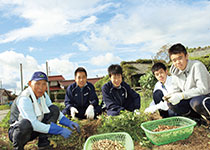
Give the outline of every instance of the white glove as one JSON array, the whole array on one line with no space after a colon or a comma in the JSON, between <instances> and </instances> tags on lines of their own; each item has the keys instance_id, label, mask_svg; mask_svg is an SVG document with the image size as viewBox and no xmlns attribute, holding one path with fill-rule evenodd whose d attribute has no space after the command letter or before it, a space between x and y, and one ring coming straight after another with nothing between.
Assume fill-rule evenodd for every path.
<instances>
[{"instance_id":1,"label":"white glove","mask_svg":"<svg viewBox=\"0 0 210 150\"><path fill-rule=\"evenodd\" d=\"M134 112L136 115L140 115L140 113L139 109L135 109Z\"/></svg>"},{"instance_id":2,"label":"white glove","mask_svg":"<svg viewBox=\"0 0 210 150\"><path fill-rule=\"evenodd\" d=\"M166 110L165 111L169 109L169 108L166 101L163 102L162 100L158 105L157 103L157 108L162 110Z\"/></svg>"},{"instance_id":3,"label":"white glove","mask_svg":"<svg viewBox=\"0 0 210 150\"><path fill-rule=\"evenodd\" d=\"M70 107L70 112L73 119L75 118L75 114L79 112L78 111L75 107Z\"/></svg>"},{"instance_id":4,"label":"white glove","mask_svg":"<svg viewBox=\"0 0 210 150\"><path fill-rule=\"evenodd\" d=\"M162 100L159 104L148 106L150 107L146 108L144 112L147 113L153 113L157 110L159 109L164 110L165 110L165 111L169 109L169 108L166 101L163 102Z\"/></svg>"},{"instance_id":5,"label":"white glove","mask_svg":"<svg viewBox=\"0 0 210 150\"><path fill-rule=\"evenodd\" d=\"M183 98L184 100L184 96L183 93L173 93L175 94L171 94L168 100L170 102L174 105L178 104Z\"/></svg>"},{"instance_id":6,"label":"white glove","mask_svg":"<svg viewBox=\"0 0 210 150\"><path fill-rule=\"evenodd\" d=\"M93 119L95 114L94 113L94 109L93 105L89 105L87 109L86 110L85 114L87 117L87 119Z\"/></svg>"},{"instance_id":7,"label":"white glove","mask_svg":"<svg viewBox=\"0 0 210 150\"><path fill-rule=\"evenodd\" d=\"M145 109L144 113L154 113L157 109L158 111L158 109L157 105L153 105L149 106L149 107Z\"/></svg>"}]
</instances>

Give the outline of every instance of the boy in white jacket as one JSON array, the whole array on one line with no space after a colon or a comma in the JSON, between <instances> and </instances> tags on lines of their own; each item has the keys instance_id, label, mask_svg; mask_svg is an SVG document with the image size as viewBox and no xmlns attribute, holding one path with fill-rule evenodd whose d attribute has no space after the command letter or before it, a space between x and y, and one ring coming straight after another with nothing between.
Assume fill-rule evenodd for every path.
<instances>
[{"instance_id":1,"label":"boy in white jacket","mask_svg":"<svg viewBox=\"0 0 210 150\"><path fill-rule=\"evenodd\" d=\"M195 60L190 60L189 61L187 52L185 48L182 44L179 43L174 45L169 49L169 55L171 62L172 60L172 65L170 69L170 71L172 75L172 86L173 84L172 94L169 94L164 97L168 99L169 103L168 107L178 114L183 116L187 116L193 118L204 118L207 123L209 122L210 118L210 75L204 64L199 61Z\"/></svg>"},{"instance_id":2,"label":"boy in white jacket","mask_svg":"<svg viewBox=\"0 0 210 150\"><path fill-rule=\"evenodd\" d=\"M173 111L169 109L169 108L166 101L164 103L163 97L168 94L172 89L171 78L172 77L167 75L168 73L168 71L166 67L163 63L159 62L153 65L151 70L155 77L158 81L155 85L153 92L153 101L151 102L149 107L145 109L145 113L153 113L157 110L159 110L160 115L164 118L175 115Z\"/></svg>"}]
</instances>

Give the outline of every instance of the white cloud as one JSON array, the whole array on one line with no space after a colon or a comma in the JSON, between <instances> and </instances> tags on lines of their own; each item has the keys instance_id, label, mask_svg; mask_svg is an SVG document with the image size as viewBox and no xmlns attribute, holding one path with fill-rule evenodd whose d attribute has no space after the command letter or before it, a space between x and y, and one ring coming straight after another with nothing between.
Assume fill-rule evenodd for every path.
<instances>
[{"instance_id":1,"label":"white cloud","mask_svg":"<svg viewBox=\"0 0 210 150\"><path fill-rule=\"evenodd\" d=\"M74 69L79 65L71 61L72 55L82 56L80 50L83 54L88 51L88 55L83 59L78 61L79 64L90 64L88 68L92 74L102 74L107 69L100 68L113 63L118 63L122 60L134 60L146 55L144 52L156 52L164 45L180 42L189 47L205 46L209 45L210 35L210 2L205 0L197 1L177 1L155 0L147 1L137 0L117 2L108 0L109 1L91 0L88 1L80 0L75 1L71 0L63 0L62 2L55 0L17 0L0 0L0 4L1 18L6 18L2 25L6 22L10 21L14 18L18 25L14 24L7 28L4 34L0 34L0 44L15 41L20 45L24 47L26 43L22 42L18 43L21 40L29 38L45 39L53 37L62 39L62 35L69 35L65 40L70 39L68 44L74 43L78 48L79 52L72 53L61 56L51 56L55 53L50 53L51 55L45 58L49 57L54 59L48 59L49 66L52 74L61 74L68 78L73 77ZM0 80L3 80L3 85L10 87L14 85L20 87L19 68L19 64L22 63L24 68L24 78L25 82L30 79L32 72L39 70L45 71L45 64L40 64L34 57L15 52L16 48L11 51L0 52ZM30 45L27 50L33 51L38 49ZM64 41L62 50L69 46ZM49 49L47 43L41 49ZM61 49L56 47L54 49ZM99 53L101 55L95 56ZM88 57L93 56L91 59ZM91 67L95 67L93 70Z\"/></svg>"},{"instance_id":2,"label":"white cloud","mask_svg":"<svg viewBox=\"0 0 210 150\"><path fill-rule=\"evenodd\" d=\"M117 49L118 45L129 46L132 50L132 44L136 49L136 45L140 45L139 48L140 51L149 51L156 52L159 48L168 43L172 44L177 42L181 42L188 46L196 47L197 46L208 45L209 41L210 34L209 30L210 24L209 20L210 16L210 2L205 1L195 2L191 2L191 5L182 1L150 1L135 1L136 4L131 7L128 5L126 5L126 11L122 11L124 8L115 15L110 21L105 24L101 25L95 27L90 36L85 38L84 42L91 48L95 50L103 50L112 51Z\"/></svg>"},{"instance_id":3,"label":"white cloud","mask_svg":"<svg viewBox=\"0 0 210 150\"><path fill-rule=\"evenodd\" d=\"M104 68L96 69L95 68L87 71L90 73L88 73L88 77L93 77L91 78L96 77L102 77L107 75L108 74L107 69L107 67Z\"/></svg>"},{"instance_id":4,"label":"white cloud","mask_svg":"<svg viewBox=\"0 0 210 150\"><path fill-rule=\"evenodd\" d=\"M79 43L75 42L75 43L72 44L75 45L76 45L80 51L88 51L88 47L86 45Z\"/></svg>"},{"instance_id":5,"label":"white cloud","mask_svg":"<svg viewBox=\"0 0 210 150\"><path fill-rule=\"evenodd\" d=\"M61 57L48 60L48 66L50 71L49 75L63 75L65 79L68 79L73 78L74 74L74 70L78 67L78 64L76 63L70 62L69 59L73 54L67 54L63 56L61 56Z\"/></svg>"},{"instance_id":6,"label":"white cloud","mask_svg":"<svg viewBox=\"0 0 210 150\"><path fill-rule=\"evenodd\" d=\"M61 60L68 60L75 54L73 53L67 53L69 54L65 54L61 56L60 57Z\"/></svg>"},{"instance_id":7,"label":"white cloud","mask_svg":"<svg viewBox=\"0 0 210 150\"><path fill-rule=\"evenodd\" d=\"M101 66L102 66L112 63L120 63L118 62L122 61L120 57L116 56L115 56L111 53L106 53L105 55L101 55L97 56L91 58L90 63L94 65Z\"/></svg>"},{"instance_id":8,"label":"white cloud","mask_svg":"<svg viewBox=\"0 0 210 150\"><path fill-rule=\"evenodd\" d=\"M10 15L14 15L24 19L28 22L28 26L13 30L7 33L0 36L0 43L5 43L13 41L16 41L32 37L42 37L47 38L51 37L55 35L65 35L74 32L87 31L90 25L94 24L97 18L94 15L95 13L100 12L112 5L112 3L102 4L98 4L100 0L82 1L84 0L73 1L65 0L61 2L54 0L28 0L26 1L11 1L1 2L0 8L4 10L5 14ZM6 9L8 5L10 9Z\"/></svg>"},{"instance_id":9,"label":"white cloud","mask_svg":"<svg viewBox=\"0 0 210 150\"><path fill-rule=\"evenodd\" d=\"M2 70L0 76L0 80L1 80L3 84L3 88L9 89L17 92L17 95L20 91L21 87L20 66L21 63L23 67L23 82L26 86L28 82L35 71L41 71L46 72L46 64L38 64L37 60L31 56L27 55L25 57L22 53L18 53L14 51L5 51L1 53L0 54L0 70ZM69 59L73 54L67 54L63 56L61 56L61 57L48 60L48 65L50 68L50 74L48 75L58 75L56 74L62 75L66 78L68 79L73 77L73 73L75 69L78 65L75 63L70 62Z\"/></svg>"},{"instance_id":10,"label":"white cloud","mask_svg":"<svg viewBox=\"0 0 210 150\"><path fill-rule=\"evenodd\" d=\"M5 87L9 89L14 90L16 89L17 92L20 91L21 86L20 77L20 64L22 64L23 69L23 81L24 85L27 85L27 83L30 79L30 78L34 71L38 70L42 70L42 69L38 64L36 60L32 57L27 55L28 56L24 56L23 54L12 51L7 51L0 53L0 70L2 70L1 74L0 75L0 79L2 80L3 84L3 88L5 88Z\"/></svg>"},{"instance_id":11,"label":"white cloud","mask_svg":"<svg viewBox=\"0 0 210 150\"><path fill-rule=\"evenodd\" d=\"M114 48L115 44L110 40L108 40L108 36L110 35L102 35L99 37L96 36L95 33L92 32L90 36L83 41L88 45L88 48L89 46L92 50L105 51L110 51L114 50Z\"/></svg>"},{"instance_id":12,"label":"white cloud","mask_svg":"<svg viewBox=\"0 0 210 150\"><path fill-rule=\"evenodd\" d=\"M30 47L28 48L30 52L34 51L36 49L34 47Z\"/></svg>"}]
</instances>

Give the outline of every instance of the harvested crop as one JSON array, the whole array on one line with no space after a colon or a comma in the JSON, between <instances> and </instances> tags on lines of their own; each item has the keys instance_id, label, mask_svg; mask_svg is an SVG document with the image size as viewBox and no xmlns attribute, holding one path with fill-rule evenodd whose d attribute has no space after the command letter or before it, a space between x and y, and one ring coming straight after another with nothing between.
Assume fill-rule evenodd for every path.
<instances>
[{"instance_id":1,"label":"harvested crop","mask_svg":"<svg viewBox=\"0 0 210 150\"><path fill-rule=\"evenodd\" d=\"M155 132L166 131L167 130L179 128L179 126L175 126L163 125L158 125L158 127L152 131Z\"/></svg>"},{"instance_id":2,"label":"harvested crop","mask_svg":"<svg viewBox=\"0 0 210 150\"><path fill-rule=\"evenodd\" d=\"M104 140L100 140L93 143L92 146L92 150L125 150L125 147L117 141L115 140L116 141L105 139Z\"/></svg>"}]
</instances>

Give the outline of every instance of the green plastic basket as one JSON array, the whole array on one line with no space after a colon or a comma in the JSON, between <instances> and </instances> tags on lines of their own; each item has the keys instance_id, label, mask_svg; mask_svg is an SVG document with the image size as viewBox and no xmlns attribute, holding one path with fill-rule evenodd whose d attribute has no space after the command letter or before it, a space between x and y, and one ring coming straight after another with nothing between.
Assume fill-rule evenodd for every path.
<instances>
[{"instance_id":1,"label":"green plastic basket","mask_svg":"<svg viewBox=\"0 0 210 150\"><path fill-rule=\"evenodd\" d=\"M92 150L92 144L97 141L106 139L119 142L121 144L125 147L126 150L134 150L134 146L133 141L131 137L128 133L124 132L115 132L113 133L107 133L95 135L89 137L86 141L84 145L84 150Z\"/></svg>"},{"instance_id":2,"label":"green plastic basket","mask_svg":"<svg viewBox=\"0 0 210 150\"><path fill-rule=\"evenodd\" d=\"M186 139L187 138L192 134L194 127L196 124L196 122L190 119L185 117L178 116L176 117L171 117L158 120L156 120L145 122L141 124L141 128L144 130L147 137L153 144L157 145L161 145L166 144L180 140ZM159 125L178 126L178 128L174 129L170 129L165 131L155 132L153 130L159 127L157 126Z\"/></svg>"}]
</instances>

